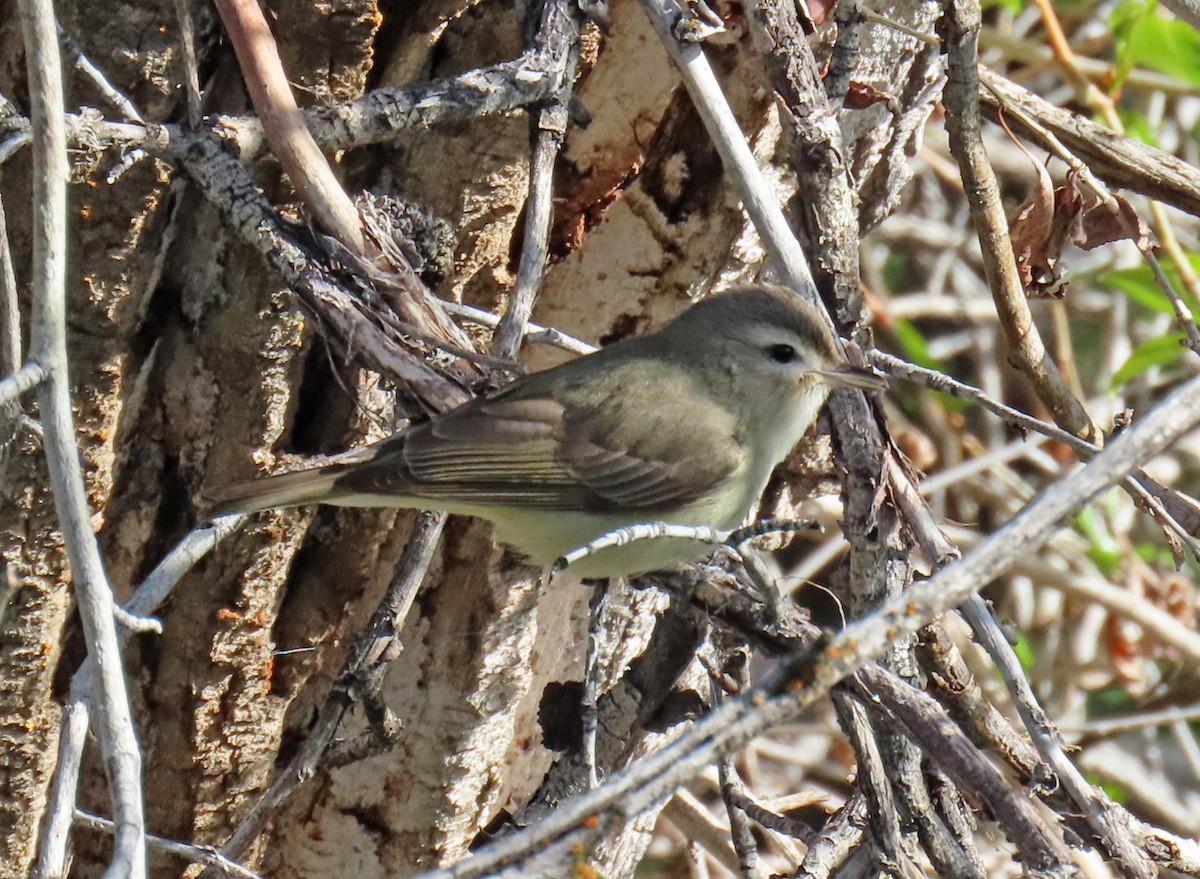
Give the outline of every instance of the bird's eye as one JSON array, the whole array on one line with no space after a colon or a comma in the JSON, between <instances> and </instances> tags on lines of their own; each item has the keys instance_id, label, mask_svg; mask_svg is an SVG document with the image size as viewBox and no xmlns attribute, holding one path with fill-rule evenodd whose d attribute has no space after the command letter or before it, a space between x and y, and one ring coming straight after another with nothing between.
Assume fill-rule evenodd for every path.
<instances>
[{"instance_id":1,"label":"bird's eye","mask_svg":"<svg viewBox=\"0 0 1200 879\"><path fill-rule=\"evenodd\" d=\"M786 344L777 344L769 347L767 351L769 357L775 362L781 364L787 364L796 360L797 356L796 350L792 345Z\"/></svg>"}]
</instances>

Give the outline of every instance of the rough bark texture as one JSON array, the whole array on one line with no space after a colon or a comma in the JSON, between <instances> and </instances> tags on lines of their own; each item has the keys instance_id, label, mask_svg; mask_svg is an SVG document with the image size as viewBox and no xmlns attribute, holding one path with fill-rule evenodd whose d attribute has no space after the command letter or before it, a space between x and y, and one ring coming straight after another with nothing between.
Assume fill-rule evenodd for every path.
<instances>
[{"instance_id":1,"label":"rough bark texture","mask_svg":"<svg viewBox=\"0 0 1200 879\"><path fill-rule=\"evenodd\" d=\"M394 417L375 378L341 362L256 251L228 238L216 213L173 168L145 158L109 184L118 154L74 155L70 345L80 445L106 564L120 599L193 524L197 490L234 481L287 459L334 451L381 432ZM498 815L518 812L537 788L554 756L542 743L537 711L547 684L580 679L588 593L569 577L556 577L548 589L493 545L486 525L455 520L404 631L404 653L389 673L385 698L405 724L397 746L385 754L318 776L291 801L259 846L262 869L274 877L389 877L458 859ZM413 517L407 512L326 509L261 514L192 572L162 614L164 634L136 636L125 656L144 751L148 830L173 838L221 844L298 743L393 571ZM569 130L557 171L551 267L533 317L591 341L609 341L658 324L741 266L733 255L746 225L701 125L637 4L617 2L606 38L588 28L576 91L592 122ZM37 439L22 431L0 489L0 553L22 585L0 641L0 879L27 875L53 764L59 711L51 683L80 661L69 587ZM348 187L395 191L450 221L456 231L455 268L439 293L490 309L501 308L518 260L530 143L528 119L518 113L408 133L393 144L352 150L340 158ZM377 85L434 78L515 57L527 46L520 19L507 4L412 0L401 11L367 0L267 2L286 68L303 104L343 101ZM179 121L186 117L174 3L75 2L58 4L63 27L149 121ZM708 48L748 135L761 131L773 108L763 69L743 33ZM190 0L207 112L247 112L238 72L207 3ZM20 152L0 175L20 281L28 280L28 163ZM24 101L23 58L11 2L0 2L0 94ZM850 163L870 191L883 191L888 130L872 108L870 148L854 145ZM93 876L105 860L107 838L79 831L74 873ZM272 203L288 205L291 191L270 159L253 170ZM82 780L82 804L106 814L103 773L93 765ZM107 109L94 88L72 72L67 102ZM606 854L606 876L630 875L640 848ZM883 71L887 45L875 57L883 82L909 82L909 57L900 73ZM153 858L155 876L179 875L180 862ZM543 366L558 353L528 351L530 364ZM927 75L919 69L905 95L918 92Z\"/></svg>"}]
</instances>

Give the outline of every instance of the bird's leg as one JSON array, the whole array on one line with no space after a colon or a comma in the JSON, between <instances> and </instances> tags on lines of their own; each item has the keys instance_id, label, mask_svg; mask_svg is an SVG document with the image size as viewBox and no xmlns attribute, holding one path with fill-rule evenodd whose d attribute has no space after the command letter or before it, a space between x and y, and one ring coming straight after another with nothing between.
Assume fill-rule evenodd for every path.
<instances>
[{"instance_id":1,"label":"bird's leg","mask_svg":"<svg viewBox=\"0 0 1200 879\"><path fill-rule=\"evenodd\" d=\"M589 604L588 634L583 685L581 700L582 747L584 763L588 776L588 789L595 789L599 784L596 761L596 747L598 723L599 674L598 663L600 621L604 600L607 594L609 583L608 578L584 579L585 584L592 588L592 595Z\"/></svg>"}]
</instances>

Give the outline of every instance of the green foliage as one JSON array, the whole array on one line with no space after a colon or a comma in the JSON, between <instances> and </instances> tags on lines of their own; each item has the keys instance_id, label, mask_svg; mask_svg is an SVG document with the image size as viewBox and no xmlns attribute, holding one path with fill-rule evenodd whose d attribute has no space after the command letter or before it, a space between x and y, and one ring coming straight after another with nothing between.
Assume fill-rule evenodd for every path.
<instances>
[{"instance_id":1,"label":"green foliage","mask_svg":"<svg viewBox=\"0 0 1200 879\"><path fill-rule=\"evenodd\" d=\"M1153 126L1147 118L1141 113L1131 109L1120 107L1117 112L1125 130L1125 134L1144 143L1159 148L1159 140Z\"/></svg>"},{"instance_id":2,"label":"green foliage","mask_svg":"<svg viewBox=\"0 0 1200 879\"><path fill-rule=\"evenodd\" d=\"M1200 85L1200 34L1187 23L1177 19L1166 19L1158 12L1157 3L1144 0L1122 0L1109 16L1117 51L1117 83L1122 82L1128 71L1135 66L1143 66L1158 70L1196 85Z\"/></svg>"},{"instance_id":3,"label":"green foliage","mask_svg":"<svg viewBox=\"0 0 1200 879\"><path fill-rule=\"evenodd\" d=\"M911 321L903 318L899 318L894 321L892 328L908 360L928 369L935 369L945 372L945 366L942 362L930 354L925 337Z\"/></svg>"},{"instance_id":4,"label":"green foliage","mask_svg":"<svg viewBox=\"0 0 1200 879\"><path fill-rule=\"evenodd\" d=\"M1104 778L1093 772L1089 772L1084 775L1090 783L1100 787L1108 796L1112 801L1121 804L1128 803L1129 793L1125 787L1114 781Z\"/></svg>"},{"instance_id":5,"label":"green foliage","mask_svg":"<svg viewBox=\"0 0 1200 879\"><path fill-rule=\"evenodd\" d=\"M1121 291L1138 303L1154 311L1165 314L1173 314L1173 309L1169 300L1161 288L1149 266L1144 264L1132 268L1106 271L1096 276L1095 282L1101 286ZM1176 267L1169 260L1162 263L1164 273L1173 286L1188 303L1189 307L1196 309L1196 303L1190 300ZM1200 273L1200 253L1188 253L1187 258L1193 269Z\"/></svg>"},{"instance_id":6,"label":"green foliage","mask_svg":"<svg viewBox=\"0 0 1200 879\"><path fill-rule=\"evenodd\" d=\"M1022 669L1028 676L1032 674L1036 661L1033 650L1028 640L1024 634L1017 633L1016 641L1013 645L1013 650L1019 661Z\"/></svg>"},{"instance_id":7,"label":"green foliage","mask_svg":"<svg viewBox=\"0 0 1200 879\"><path fill-rule=\"evenodd\" d=\"M1115 685L1093 691L1087 695L1086 714L1088 719L1092 720L1127 715L1137 708L1135 701L1124 688Z\"/></svg>"},{"instance_id":8,"label":"green foliage","mask_svg":"<svg viewBox=\"0 0 1200 879\"><path fill-rule=\"evenodd\" d=\"M1139 345L1113 376L1112 386L1115 390L1153 367L1170 365L1183 357L1188 349L1183 345L1184 335L1180 330L1146 341Z\"/></svg>"},{"instance_id":9,"label":"green foliage","mask_svg":"<svg viewBox=\"0 0 1200 879\"><path fill-rule=\"evenodd\" d=\"M1112 577L1120 570L1122 562L1122 549L1109 530L1107 522L1094 504L1083 509L1076 517L1076 525L1089 541L1088 556L1106 577Z\"/></svg>"},{"instance_id":10,"label":"green foliage","mask_svg":"<svg viewBox=\"0 0 1200 879\"><path fill-rule=\"evenodd\" d=\"M983 0L982 7L985 9L996 8L1000 8L1015 14L1020 12L1027 6L1027 0Z\"/></svg>"},{"instance_id":11,"label":"green foliage","mask_svg":"<svg viewBox=\"0 0 1200 879\"><path fill-rule=\"evenodd\" d=\"M920 366L949 374L949 370L942 361L930 354L925 336L910 320L899 318L892 323L892 329L904 352L906 359ZM953 413L961 411L968 407L967 401L939 391L933 391L946 413Z\"/></svg>"},{"instance_id":12,"label":"green foliage","mask_svg":"<svg viewBox=\"0 0 1200 879\"><path fill-rule=\"evenodd\" d=\"M890 248L887 253L882 268L882 276L884 283L889 291L894 294L899 294L911 289L923 281L923 276L918 267L914 265L909 253L897 248Z\"/></svg>"},{"instance_id":13,"label":"green foliage","mask_svg":"<svg viewBox=\"0 0 1200 879\"><path fill-rule=\"evenodd\" d=\"M1142 265L1134 268L1114 270L1103 273L1097 277L1096 282L1102 286L1118 290L1145 307L1159 313L1172 314L1173 310L1169 300L1158 284L1149 266Z\"/></svg>"}]
</instances>

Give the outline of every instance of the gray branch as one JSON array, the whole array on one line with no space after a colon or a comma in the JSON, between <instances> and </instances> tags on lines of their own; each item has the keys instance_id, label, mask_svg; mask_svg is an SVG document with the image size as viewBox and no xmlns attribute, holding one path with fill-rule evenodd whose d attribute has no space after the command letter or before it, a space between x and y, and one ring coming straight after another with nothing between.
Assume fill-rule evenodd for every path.
<instances>
[{"instance_id":1,"label":"gray branch","mask_svg":"<svg viewBox=\"0 0 1200 879\"><path fill-rule=\"evenodd\" d=\"M51 486L71 572L88 651L95 661L99 687L93 701L98 737L109 779L116 828L113 855L104 879L145 876L145 847L140 753L128 700L114 618L113 600L92 526L75 437L69 381L66 336L66 189L68 180L67 141L63 113L62 71L56 24L51 0L23 0L19 3L26 54L32 104L33 154L33 278L32 361L47 370L39 397Z\"/></svg>"}]
</instances>

